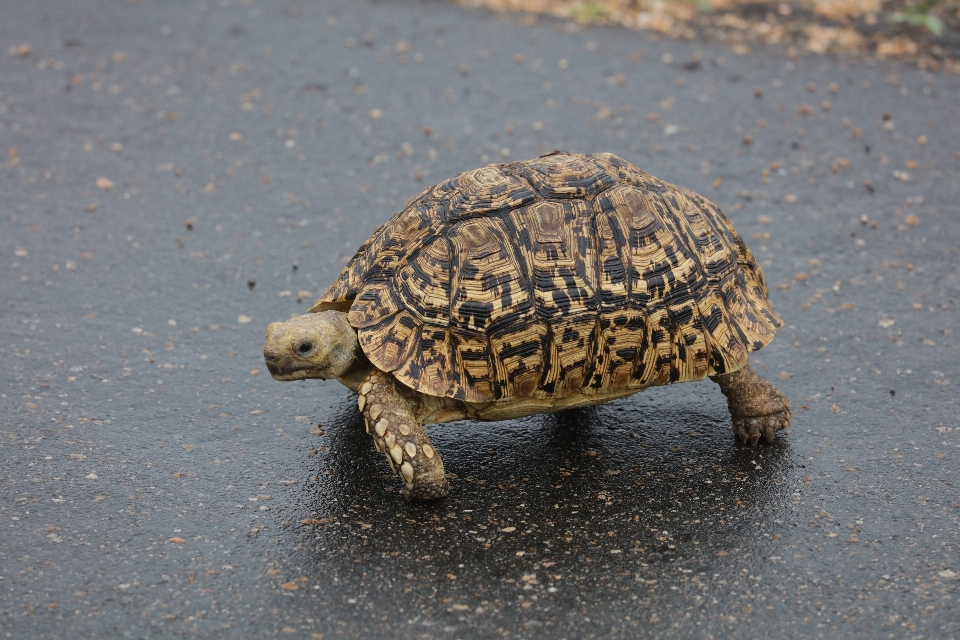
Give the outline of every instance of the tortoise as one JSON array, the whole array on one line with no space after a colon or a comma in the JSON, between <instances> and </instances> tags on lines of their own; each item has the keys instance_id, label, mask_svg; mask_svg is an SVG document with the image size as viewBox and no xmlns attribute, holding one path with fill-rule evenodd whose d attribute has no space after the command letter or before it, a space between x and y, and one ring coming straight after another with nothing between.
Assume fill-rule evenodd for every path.
<instances>
[{"instance_id":1,"label":"tortoise","mask_svg":"<svg viewBox=\"0 0 960 640\"><path fill-rule=\"evenodd\" d=\"M466 419L496 421L590 405L628 396L648 387L711 378L726 396L735 435L752 446L763 436L768 442L791 421L790 401L748 365L749 354L767 345L782 322L770 308L764 277L750 250L718 207L699 194L658 180L615 155L551 153L535 159L487 166L464 173L421 192L370 237L307 314L267 326L264 353L267 368L276 380L336 379L355 392L366 428L394 472L402 475L406 499L429 500L445 497L449 488L441 459L422 425Z\"/></svg>"}]
</instances>

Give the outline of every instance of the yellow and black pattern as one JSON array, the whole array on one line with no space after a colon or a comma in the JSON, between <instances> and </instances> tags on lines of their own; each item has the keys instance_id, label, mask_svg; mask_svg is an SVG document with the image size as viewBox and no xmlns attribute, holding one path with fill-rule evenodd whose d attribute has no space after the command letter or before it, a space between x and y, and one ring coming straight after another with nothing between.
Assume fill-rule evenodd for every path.
<instances>
[{"instance_id":1,"label":"yellow and black pattern","mask_svg":"<svg viewBox=\"0 0 960 640\"><path fill-rule=\"evenodd\" d=\"M483 167L460 175L421 193L365 243L312 310L342 309L358 332L362 350L374 365L419 392L477 403L512 398L561 398L579 394L603 395L737 371L746 364L748 354L767 344L781 323L769 308L764 278L750 251L719 209L703 197L660 181L612 154L578 155L555 153L529 161Z\"/></svg>"}]
</instances>

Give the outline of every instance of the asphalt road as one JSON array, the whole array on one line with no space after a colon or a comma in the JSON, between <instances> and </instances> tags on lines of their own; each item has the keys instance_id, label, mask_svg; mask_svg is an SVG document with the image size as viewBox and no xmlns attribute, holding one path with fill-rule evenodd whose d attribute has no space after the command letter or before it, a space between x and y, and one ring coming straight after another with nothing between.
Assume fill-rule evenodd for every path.
<instances>
[{"instance_id":1,"label":"asphalt road","mask_svg":"<svg viewBox=\"0 0 960 640\"><path fill-rule=\"evenodd\" d=\"M570 29L549 20L537 24L433 2L333 2L54 0L4 3L0 27L0 256L0 333L0 636L15 638L128 637L605 638L643 637L960 638L958 353L960 150L960 80L897 64L762 51L744 56L706 43L665 41L615 28ZM424 187L483 163L531 157L557 148L575 152L612 151L665 180L695 188L719 203L759 257L785 328L752 362L794 402L794 425L768 446L736 445L723 397L711 382L656 389L599 408L494 424L453 423L431 429L453 479L451 496L436 505L407 504L363 430L352 395L335 382L278 383L267 375L261 356L264 325L305 311L372 231Z\"/></svg>"}]
</instances>

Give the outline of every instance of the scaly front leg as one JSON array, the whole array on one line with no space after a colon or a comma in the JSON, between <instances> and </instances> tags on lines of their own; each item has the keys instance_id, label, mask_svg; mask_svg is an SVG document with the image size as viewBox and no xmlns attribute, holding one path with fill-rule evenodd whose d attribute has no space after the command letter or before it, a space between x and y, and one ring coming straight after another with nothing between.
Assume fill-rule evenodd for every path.
<instances>
[{"instance_id":1,"label":"scaly front leg","mask_svg":"<svg viewBox=\"0 0 960 640\"><path fill-rule=\"evenodd\" d=\"M366 377L359 387L358 406L364 417L367 432L372 434L377 449L385 454L392 470L399 473L407 485L402 492L405 498L415 500L434 500L444 497L449 490L441 458L430 443L421 423L421 405L414 393L399 384L392 375L375 370Z\"/></svg>"}]
</instances>

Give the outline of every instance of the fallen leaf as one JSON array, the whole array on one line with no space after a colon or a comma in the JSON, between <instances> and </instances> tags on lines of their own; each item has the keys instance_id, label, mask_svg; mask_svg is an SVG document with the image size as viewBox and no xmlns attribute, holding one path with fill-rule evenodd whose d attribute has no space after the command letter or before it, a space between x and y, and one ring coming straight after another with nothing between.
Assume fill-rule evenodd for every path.
<instances>
[{"instance_id":1,"label":"fallen leaf","mask_svg":"<svg viewBox=\"0 0 960 640\"><path fill-rule=\"evenodd\" d=\"M856 17L866 14L876 14L880 12L881 6L881 0L814 0L814 12L819 15L832 20L839 20L843 18Z\"/></svg>"},{"instance_id":2,"label":"fallen leaf","mask_svg":"<svg viewBox=\"0 0 960 640\"><path fill-rule=\"evenodd\" d=\"M878 44L876 50L876 55L881 58L893 56L912 55L917 54L918 48L916 43L904 38L895 38L883 41Z\"/></svg>"},{"instance_id":3,"label":"fallen leaf","mask_svg":"<svg viewBox=\"0 0 960 640\"><path fill-rule=\"evenodd\" d=\"M824 26L811 24L803 26L802 31L807 35L807 42L806 47L810 52L824 54L834 47L847 50L858 49L864 44L864 38L855 29Z\"/></svg>"}]
</instances>

